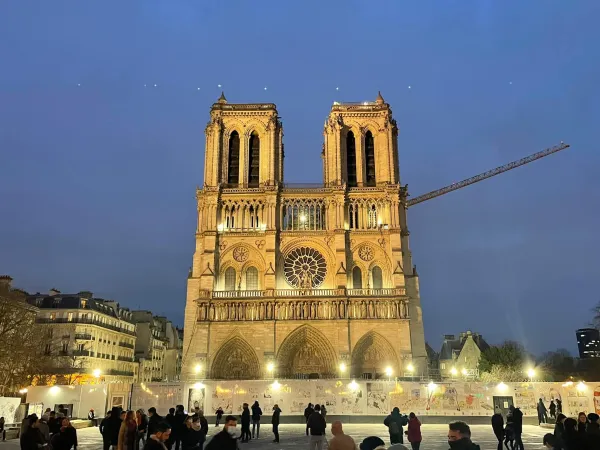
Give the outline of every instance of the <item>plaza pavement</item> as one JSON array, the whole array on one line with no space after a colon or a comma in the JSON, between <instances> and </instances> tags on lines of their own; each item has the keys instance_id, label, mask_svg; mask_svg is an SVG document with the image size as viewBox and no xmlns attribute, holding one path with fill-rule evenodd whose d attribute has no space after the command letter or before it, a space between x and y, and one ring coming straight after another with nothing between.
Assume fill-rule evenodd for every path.
<instances>
[{"instance_id":1,"label":"plaza pavement","mask_svg":"<svg viewBox=\"0 0 600 450\"><path fill-rule=\"evenodd\" d=\"M270 424L264 424L261 428L261 434L260 439L239 445L240 450L253 450L308 449L308 443L305 433L305 426L296 424L284 424L280 426L280 444L271 443L273 438ZM422 431L423 437L422 450L445 450L449 448L447 442L447 425L422 425ZM344 426L344 432L352 436L358 444L367 436L376 435L380 437L389 445L389 438L386 427L381 424L349 424ZM77 430L79 445L78 450L102 450L102 439L97 427ZM497 450L497 442L490 426L484 425L472 425L473 441L480 445L481 450ZM541 443L543 435L551 430L525 424L523 435L525 449L544 449ZM11 440L6 442L0 442L0 450L19 450L19 440ZM221 429L213 426L209 430L209 437ZM327 438L331 439L331 435L328 428Z\"/></svg>"}]
</instances>

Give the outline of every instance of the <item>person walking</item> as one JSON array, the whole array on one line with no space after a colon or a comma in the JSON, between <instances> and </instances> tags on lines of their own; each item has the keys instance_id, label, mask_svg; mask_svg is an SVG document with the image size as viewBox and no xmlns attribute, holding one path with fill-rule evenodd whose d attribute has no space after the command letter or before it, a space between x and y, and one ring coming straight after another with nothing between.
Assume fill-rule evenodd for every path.
<instances>
[{"instance_id":1,"label":"person walking","mask_svg":"<svg viewBox=\"0 0 600 450\"><path fill-rule=\"evenodd\" d=\"M111 411L108 411L105 416L100 423L99 428L99 430L102 436L103 440L103 450L110 450L111 441L107 431L106 426L110 421L111 413Z\"/></svg>"},{"instance_id":2,"label":"person walking","mask_svg":"<svg viewBox=\"0 0 600 450\"><path fill-rule=\"evenodd\" d=\"M200 449L202 449L208 433L208 422L204 415L204 413L202 409L198 408L197 413L194 417L198 417L198 423L200 424L200 428L202 433L202 440L200 443Z\"/></svg>"},{"instance_id":3,"label":"person walking","mask_svg":"<svg viewBox=\"0 0 600 450\"><path fill-rule=\"evenodd\" d=\"M356 450L356 444L353 438L348 435L344 434L342 424L340 421L334 421L331 426L331 430L333 437L328 443L328 450Z\"/></svg>"},{"instance_id":4,"label":"person walking","mask_svg":"<svg viewBox=\"0 0 600 450\"><path fill-rule=\"evenodd\" d=\"M402 416L398 407L394 407L390 415L387 416L384 421L384 425L388 427L390 439L391 444L399 443L403 444L403 428L408 422L406 415Z\"/></svg>"},{"instance_id":5,"label":"person walking","mask_svg":"<svg viewBox=\"0 0 600 450\"><path fill-rule=\"evenodd\" d=\"M148 416L149 416L147 428L147 439L158 430L158 424L164 421L161 416L157 414L155 406L148 409ZM172 431L169 426L169 430L168 434L169 438ZM164 436L166 432L162 432L164 433L160 436ZM166 438L164 442L168 442Z\"/></svg>"},{"instance_id":6,"label":"person walking","mask_svg":"<svg viewBox=\"0 0 600 450\"><path fill-rule=\"evenodd\" d=\"M321 415L325 418L326 418L327 412L325 405L321 405Z\"/></svg>"},{"instance_id":7,"label":"person walking","mask_svg":"<svg viewBox=\"0 0 600 450\"><path fill-rule=\"evenodd\" d=\"M260 429L260 421L262 414L262 410L259 405L258 401L255 401L251 408L252 416L252 438L256 437L258 440Z\"/></svg>"},{"instance_id":8,"label":"person walking","mask_svg":"<svg viewBox=\"0 0 600 450\"><path fill-rule=\"evenodd\" d=\"M146 435L148 423L148 419L143 409L138 409L136 412L137 435L136 440L136 448L139 448L139 441L142 440L142 449L145 444L146 440Z\"/></svg>"},{"instance_id":9,"label":"person walking","mask_svg":"<svg viewBox=\"0 0 600 450\"><path fill-rule=\"evenodd\" d=\"M504 420L500 408L496 404L495 408L495 412L491 419L492 428L495 435L498 441L497 449L502 450L502 448L504 437Z\"/></svg>"},{"instance_id":10,"label":"person walking","mask_svg":"<svg viewBox=\"0 0 600 450\"><path fill-rule=\"evenodd\" d=\"M118 441L117 450L135 450L135 444L137 437L137 423L135 419L135 415L133 411L127 411L125 417L120 426Z\"/></svg>"},{"instance_id":11,"label":"person walking","mask_svg":"<svg viewBox=\"0 0 600 450\"><path fill-rule=\"evenodd\" d=\"M312 403L308 403L308 405L306 409L305 407L304 414L305 420L307 425L306 426L306 433L307 437L309 435L308 420L314 411Z\"/></svg>"},{"instance_id":12,"label":"person walking","mask_svg":"<svg viewBox=\"0 0 600 450\"><path fill-rule=\"evenodd\" d=\"M3 442L6 441L5 421L5 419L4 417L0 417L0 432L1 438Z\"/></svg>"},{"instance_id":13,"label":"person walking","mask_svg":"<svg viewBox=\"0 0 600 450\"><path fill-rule=\"evenodd\" d=\"M554 400L551 400L551 402L549 406L549 411L550 417L556 419L556 405L554 402Z\"/></svg>"},{"instance_id":14,"label":"person walking","mask_svg":"<svg viewBox=\"0 0 600 450\"><path fill-rule=\"evenodd\" d=\"M540 397L537 406L538 421L538 425L540 425L547 422L547 410L541 398Z\"/></svg>"},{"instance_id":15,"label":"person walking","mask_svg":"<svg viewBox=\"0 0 600 450\"><path fill-rule=\"evenodd\" d=\"M166 450L167 448L165 444L168 440L170 436L171 430L168 423L162 421L157 423L153 430L152 434L149 435L143 450ZM155 409L150 407L149 412L150 414L150 409ZM154 413L157 417L161 416L157 416L155 411Z\"/></svg>"},{"instance_id":16,"label":"person walking","mask_svg":"<svg viewBox=\"0 0 600 450\"><path fill-rule=\"evenodd\" d=\"M566 421L566 416L561 413L557 415L553 434L557 443L559 447L564 447L564 430L565 432L564 423L565 419Z\"/></svg>"},{"instance_id":17,"label":"person walking","mask_svg":"<svg viewBox=\"0 0 600 450\"><path fill-rule=\"evenodd\" d=\"M556 399L556 413L558 414L562 414L562 401L560 399Z\"/></svg>"},{"instance_id":18,"label":"person walking","mask_svg":"<svg viewBox=\"0 0 600 450\"><path fill-rule=\"evenodd\" d=\"M55 411L50 411L48 415L49 417L47 424L48 422L49 431L51 436L55 434L60 432L61 425L61 421L60 420L57 416Z\"/></svg>"},{"instance_id":19,"label":"person walking","mask_svg":"<svg viewBox=\"0 0 600 450\"><path fill-rule=\"evenodd\" d=\"M419 450L422 439L421 429L420 431L421 424L415 413L411 412L409 415L408 426L407 432L406 432L408 440L411 444L412 450Z\"/></svg>"},{"instance_id":20,"label":"person walking","mask_svg":"<svg viewBox=\"0 0 600 450\"><path fill-rule=\"evenodd\" d=\"M310 431L309 450L322 450L323 446L323 443L325 439L326 421L320 413L320 405L316 404L313 412L308 419L307 426Z\"/></svg>"},{"instance_id":21,"label":"person walking","mask_svg":"<svg viewBox=\"0 0 600 450\"><path fill-rule=\"evenodd\" d=\"M184 427L181 434L181 442L182 450L201 450L204 441L204 437L202 431L201 426L198 415L192 416L187 418L184 423Z\"/></svg>"},{"instance_id":22,"label":"person walking","mask_svg":"<svg viewBox=\"0 0 600 450\"><path fill-rule=\"evenodd\" d=\"M20 446L21 450L38 450L47 448L47 444L44 440L44 438L38 427L39 420L36 414L32 414L26 419L28 423L26 430L20 435Z\"/></svg>"},{"instance_id":23,"label":"person walking","mask_svg":"<svg viewBox=\"0 0 600 450\"><path fill-rule=\"evenodd\" d=\"M251 416L248 403L243 403L243 408L241 416L241 442L244 443L248 442L251 438L250 426Z\"/></svg>"},{"instance_id":24,"label":"person walking","mask_svg":"<svg viewBox=\"0 0 600 450\"><path fill-rule=\"evenodd\" d=\"M56 434L52 437L51 444L53 450L69 450L73 449L76 450L78 445L77 438L77 434L76 429L72 426L68 417L64 417L62 420L62 425L59 433Z\"/></svg>"},{"instance_id":25,"label":"person walking","mask_svg":"<svg viewBox=\"0 0 600 450\"><path fill-rule=\"evenodd\" d=\"M237 440L239 436L237 429L237 420L235 416L229 415L225 419L225 424L223 430L213 436L206 446L205 450L237 450L238 445Z\"/></svg>"},{"instance_id":26,"label":"person walking","mask_svg":"<svg viewBox=\"0 0 600 450\"><path fill-rule=\"evenodd\" d=\"M181 437L184 432L186 428L185 422L186 422L188 416L185 414L184 405L177 405L175 409L175 414L174 419L175 427L172 431L171 437L173 434L175 439L171 438L171 442L175 442L175 450L179 450L181 443Z\"/></svg>"},{"instance_id":27,"label":"person walking","mask_svg":"<svg viewBox=\"0 0 600 450\"><path fill-rule=\"evenodd\" d=\"M222 418L224 414L223 408L219 406L215 413L216 415L216 423L215 427L218 427Z\"/></svg>"},{"instance_id":28,"label":"person walking","mask_svg":"<svg viewBox=\"0 0 600 450\"><path fill-rule=\"evenodd\" d=\"M279 433L278 429L280 421L281 410L278 405L279 404L275 404L273 408L272 421L273 430L274 438L273 442L275 443L279 443Z\"/></svg>"},{"instance_id":29,"label":"person walking","mask_svg":"<svg viewBox=\"0 0 600 450\"><path fill-rule=\"evenodd\" d=\"M480 446L471 442L471 434L470 427L465 422L459 421L449 423L448 439L448 443L450 447L450 450L480 450Z\"/></svg>"},{"instance_id":30,"label":"person walking","mask_svg":"<svg viewBox=\"0 0 600 450\"><path fill-rule=\"evenodd\" d=\"M588 449L600 449L600 426L598 422L600 418L598 414L594 413L589 413L587 417L588 417L588 422L587 426L586 439Z\"/></svg>"},{"instance_id":31,"label":"person walking","mask_svg":"<svg viewBox=\"0 0 600 450\"><path fill-rule=\"evenodd\" d=\"M523 415L522 411L518 408L514 407L512 404L509 408L512 414L512 421L514 429L514 436L515 446L517 450L524 450L524 445L522 441L523 421Z\"/></svg>"}]
</instances>

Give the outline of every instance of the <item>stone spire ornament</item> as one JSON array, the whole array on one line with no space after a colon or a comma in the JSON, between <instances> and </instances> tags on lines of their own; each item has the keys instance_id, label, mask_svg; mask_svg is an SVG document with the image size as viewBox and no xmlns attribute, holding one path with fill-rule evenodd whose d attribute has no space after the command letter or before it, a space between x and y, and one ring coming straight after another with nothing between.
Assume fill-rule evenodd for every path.
<instances>
[{"instance_id":1,"label":"stone spire ornament","mask_svg":"<svg viewBox=\"0 0 600 450\"><path fill-rule=\"evenodd\" d=\"M224 92L222 91L221 95L218 100L218 103L222 104L226 104L227 102L227 101L224 95Z\"/></svg>"},{"instance_id":2,"label":"stone spire ornament","mask_svg":"<svg viewBox=\"0 0 600 450\"><path fill-rule=\"evenodd\" d=\"M383 97L382 96L380 91L378 91L378 95L376 99L376 103L379 105L383 105L385 102Z\"/></svg>"}]
</instances>

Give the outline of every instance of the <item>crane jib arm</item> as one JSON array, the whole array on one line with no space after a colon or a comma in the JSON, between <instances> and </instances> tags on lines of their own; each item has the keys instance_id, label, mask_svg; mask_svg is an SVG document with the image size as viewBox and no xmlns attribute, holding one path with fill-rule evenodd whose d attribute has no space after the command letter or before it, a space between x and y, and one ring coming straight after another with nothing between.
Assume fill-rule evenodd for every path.
<instances>
[{"instance_id":1,"label":"crane jib arm","mask_svg":"<svg viewBox=\"0 0 600 450\"><path fill-rule=\"evenodd\" d=\"M493 169L451 185L427 193L408 200L406 203L407 207L412 206L448 193L462 188L513 169L566 149L569 145L561 142L560 144L533 154L521 159Z\"/></svg>"}]
</instances>

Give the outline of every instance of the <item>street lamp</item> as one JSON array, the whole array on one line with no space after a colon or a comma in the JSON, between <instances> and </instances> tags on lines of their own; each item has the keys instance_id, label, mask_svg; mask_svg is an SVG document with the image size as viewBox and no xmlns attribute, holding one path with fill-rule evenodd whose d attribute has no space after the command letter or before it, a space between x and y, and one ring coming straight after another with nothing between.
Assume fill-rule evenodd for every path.
<instances>
[{"instance_id":1,"label":"street lamp","mask_svg":"<svg viewBox=\"0 0 600 450\"><path fill-rule=\"evenodd\" d=\"M527 374L530 379L531 382L535 376L536 373L534 369L533 368L529 368L531 369L528 369Z\"/></svg>"},{"instance_id":2,"label":"street lamp","mask_svg":"<svg viewBox=\"0 0 600 450\"><path fill-rule=\"evenodd\" d=\"M341 364L340 362L339 368L341 374L345 373L346 369L346 364L342 362Z\"/></svg>"},{"instance_id":3,"label":"street lamp","mask_svg":"<svg viewBox=\"0 0 600 450\"><path fill-rule=\"evenodd\" d=\"M414 372L415 368L413 364L411 363L410 362L407 366L407 370L412 374Z\"/></svg>"},{"instance_id":4,"label":"street lamp","mask_svg":"<svg viewBox=\"0 0 600 450\"><path fill-rule=\"evenodd\" d=\"M196 364L194 370L196 374L199 374L201 370L201 366L200 364Z\"/></svg>"},{"instance_id":5,"label":"street lamp","mask_svg":"<svg viewBox=\"0 0 600 450\"><path fill-rule=\"evenodd\" d=\"M454 367L452 367L450 373L451 371L451 375L454 376L458 375L456 374L458 373L456 368Z\"/></svg>"},{"instance_id":6,"label":"street lamp","mask_svg":"<svg viewBox=\"0 0 600 450\"><path fill-rule=\"evenodd\" d=\"M468 372L466 368L463 368L461 371L461 372L463 376L467 376Z\"/></svg>"},{"instance_id":7,"label":"street lamp","mask_svg":"<svg viewBox=\"0 0 600 450\"><path fill-rule=\"evenodd\" d=\"M101 374L101 370L97 368L93 370L93 376L96 378L100 378Z\"/></svg>"},{"instance_id":8,"label":"street lamp","mask_svg":"<svg viewBox=\"0 0 600 450\"><path fill-rule=\"evenodd\" d=\"M385 372L389 379L392 375L393 371L391 367L389 365L387 368L386 366Z\"/></svg>"},{"instance_id":9,"label":"street lamp","mask_svg":"<svg viewBox=\"0 0 600 450\"><path fill-rule=\"evenodd\" d=\"M266 367L269 374L272 375L274 371L275 367L274 363L273 362L269 362Z\"/></svg>"}]
</instances>

